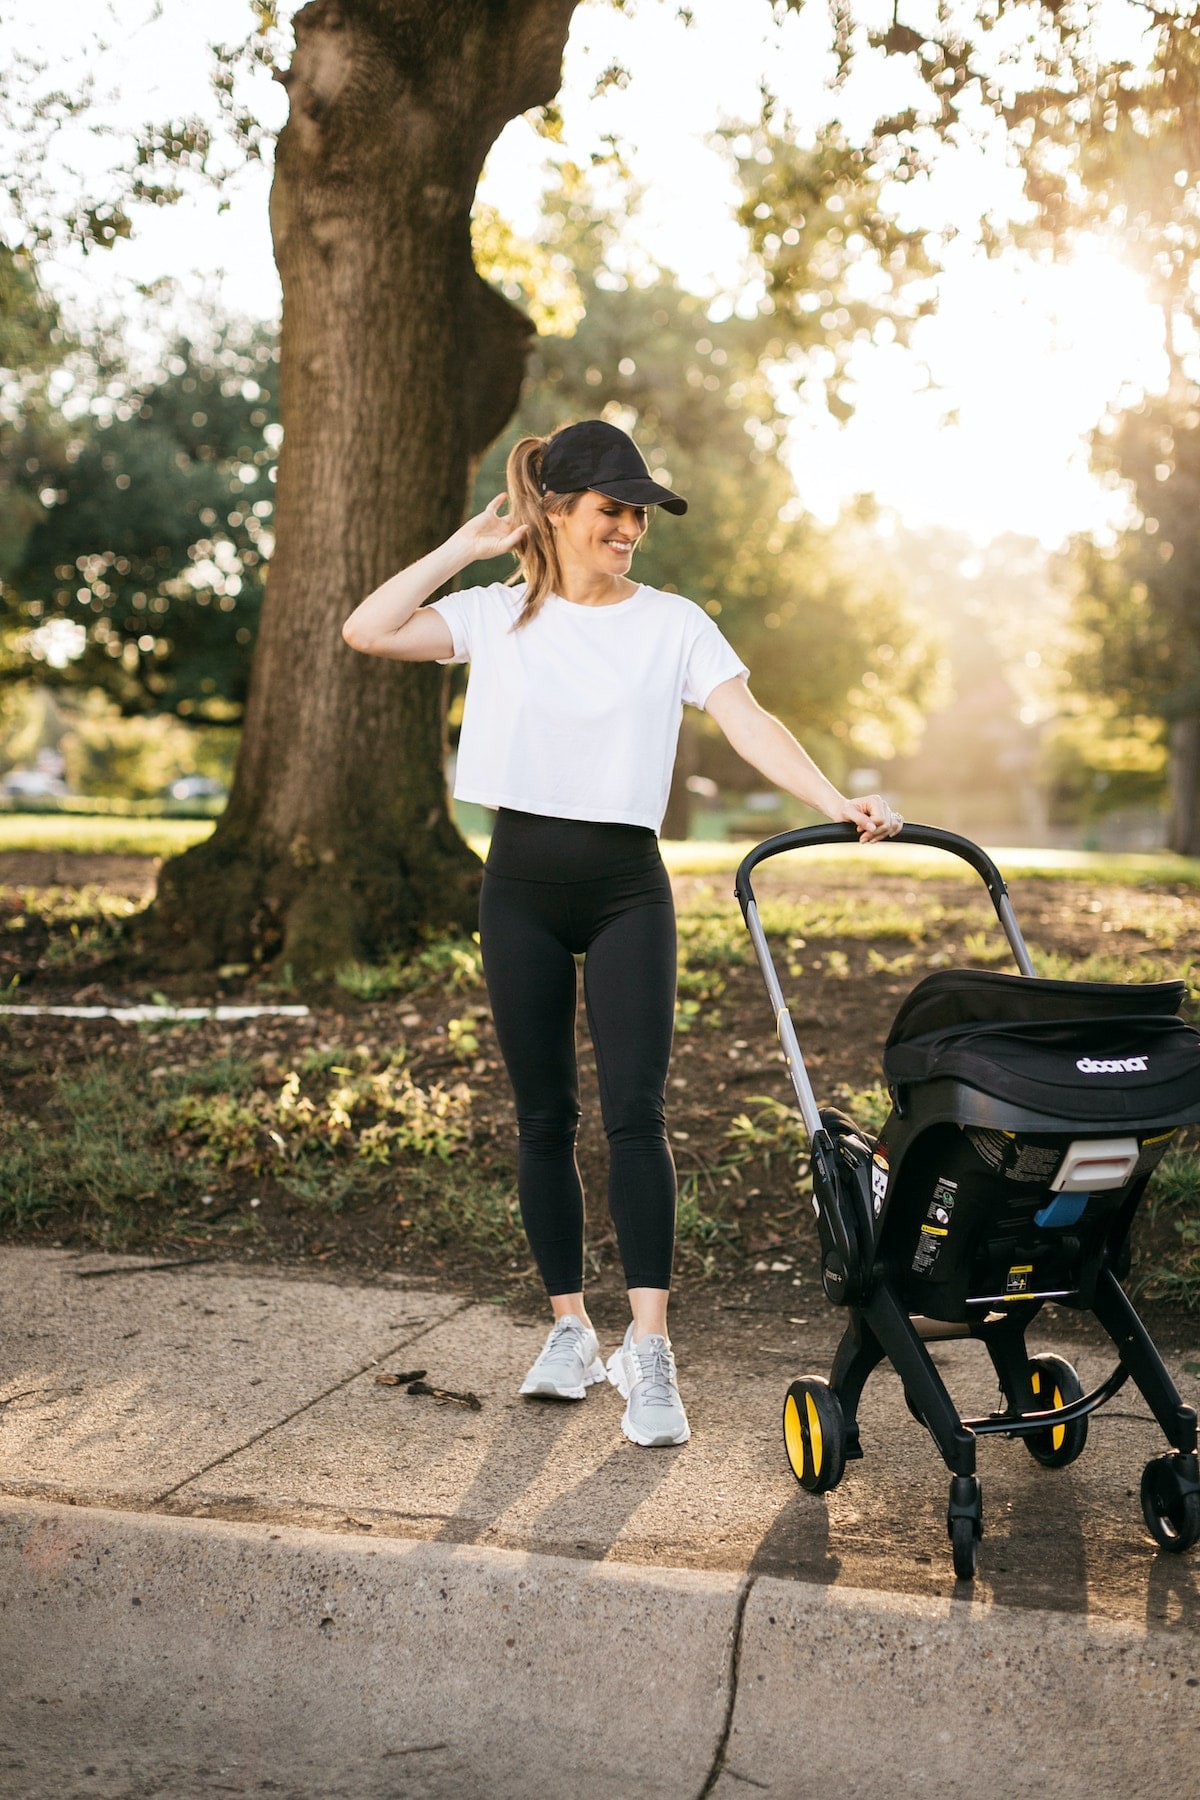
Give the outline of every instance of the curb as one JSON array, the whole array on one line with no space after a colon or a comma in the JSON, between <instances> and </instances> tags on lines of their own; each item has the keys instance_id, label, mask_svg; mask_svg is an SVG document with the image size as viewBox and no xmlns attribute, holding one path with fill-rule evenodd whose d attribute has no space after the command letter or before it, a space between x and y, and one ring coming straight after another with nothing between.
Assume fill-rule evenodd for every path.
<instances>
[{"instance_id":1,"label":"curb","mask_svg":"<svg viewBox=\"0 0 1200 1800\"><path fill-rule=\"evenodd\" d=\"M800 1800L848 1784L858 1800L890 1800L937 1784L939 1800L1156 1794L1190 1777L1200 1726L1200 1659L1195 1633L1154 1631L961 1598L925 1600L843 1588L397 1539L368 1543L308 1530L12 1501L0 1507L0 1795L6 1800L190 1800L219 1793L280 1793L299 1800L551 1800L578 1793L592 1800L745 1800L747 1789ZM1181 1605L1194 1609L1193 1577L1178 1569Z\"/></svg>"}]
</instances>

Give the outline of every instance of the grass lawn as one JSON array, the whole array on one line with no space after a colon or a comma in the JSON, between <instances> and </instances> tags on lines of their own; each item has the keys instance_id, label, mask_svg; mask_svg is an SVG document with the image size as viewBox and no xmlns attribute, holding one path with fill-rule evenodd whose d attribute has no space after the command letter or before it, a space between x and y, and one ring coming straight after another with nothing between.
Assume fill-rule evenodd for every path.
<instances>
[{"instance_id":1,"label":"grass lawn","mask_svg":"<svg viewBox=\"0 0 1200 1800\"><path fill-rule=\"evenodd\" d=\"M215 821L208 819L133 818L90 815L0 813L0 853L71 853L96 856L137 855L154 858L176 855L211 835Z\"/></svg>"},{"instance_id":2,"label":"grass lawn","mask_svg":"<svg viewBox=\"0 0 1200 1800\"><path fill-rule=\"evenodd\" d=\"M142 855L152 858L175 855L210 836L216 822L208 819L158 819L79 815L0 813L0 853L41 851L90 855ZM1033 848L985 846L1006 878L1035 876L1097 883L1160 884L1200 886L1200 859L1167 854L1115 853ZM863 847L825 848L786 853L781 861L795 870L820 869L827 874L843 868L851 876L904 875L921 879L946 877L979 880L965 865L942 853L904 844ZM749 839L726 842L696 840L663 842L663 858L672 874L733 875L755 841ZM488 837L472 832L467 839L480 856L486 855Z\"/></svg>"}]
</instances>

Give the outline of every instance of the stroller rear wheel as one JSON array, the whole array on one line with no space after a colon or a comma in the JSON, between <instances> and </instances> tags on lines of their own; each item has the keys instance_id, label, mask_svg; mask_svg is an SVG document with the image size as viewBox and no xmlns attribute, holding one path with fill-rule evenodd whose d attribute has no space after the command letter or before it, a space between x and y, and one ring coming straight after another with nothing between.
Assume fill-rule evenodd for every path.
<instances>
[{"instance_id":1,"label":"stroller rear wheel","mask_svg":"<svg viewBox=\"0 0 1200 1800\"><path fill-rule=\"evenodd\" d=\"M1029 1369L1037 1410L1048 1410L1069 1405L1083 1397L1083 1389L1076 1370L1065 1358L1047 1353L1030 1358ZM1038 1463L1047 1468L1062 1468L1073 1462L1085 1448L1088 1432L1088 1419L1084 1417L1066 1424L1053 1426L1023 1438L1028 1452Z\"/></svg>"},{"instance_id":2,"label":"stroller rear wheel","mask_svg":"<svg viewBox=\"0 0 1200 1800\"><path fill-rule=\"evenodd\" d=\"M846 1461L847 1435L840 1402L828 1383L819 1378L801 1378L790 1385L785 1401L783 1417L785 1447L792 1473L807 1492L820 1495L834 1488L843 1476Z\"/></svg>"},{"instance_id":3,"label":"stroller rear wheel","mask_svg":"<svg viewBox=\"0 0 1200 1800\"><path fill-rule=\"evenodd\" d=\"M1141 1503L1146 1525L1159 1547L1171 1553L1181 1553L1200 1540L1200 1485L1196 1452L1161 1456L1150 1461L1145 1467L1141 1483Z\"/></svg>"}]
</instances>

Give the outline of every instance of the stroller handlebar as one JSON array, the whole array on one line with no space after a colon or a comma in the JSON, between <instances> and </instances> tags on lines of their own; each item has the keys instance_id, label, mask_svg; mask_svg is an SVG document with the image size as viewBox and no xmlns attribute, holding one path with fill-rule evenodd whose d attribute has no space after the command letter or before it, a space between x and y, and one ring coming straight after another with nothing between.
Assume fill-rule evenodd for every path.
<instances>
[{"instance_id":1,"label":"stroller handlebar","mask_svg":"<svg viewBox=\"0 0 1200 1800\"><path fill-rule=\"evenodd\" d=\"M984 882L1022 975L1033 976L1033 965L1013 911L1006 884L993 860L978 845L959 834L921 824L905 824L895 837L882 842L915 845L937 849L956 856L968 863ZM857 828L847 822L792 829L765 840L748 853L737 870L734 891L746 921L750 925L750 908L756 905L749 875L758 864L782 852L797 849L858 842Z\"/></svg>"}]
</instances>

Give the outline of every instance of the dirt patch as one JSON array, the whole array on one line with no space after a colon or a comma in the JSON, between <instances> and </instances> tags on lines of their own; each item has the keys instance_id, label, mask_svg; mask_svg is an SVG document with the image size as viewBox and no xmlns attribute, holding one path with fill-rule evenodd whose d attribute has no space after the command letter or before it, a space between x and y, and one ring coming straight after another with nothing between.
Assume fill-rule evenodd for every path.
<instances>
[{"instance_id":1,"label":"dirt patch","mask_svg":"<svg viewBox=\"0 0 1200 1800\"><path fill-rule=\"evenodd\" d=\"M99 887L110 893L146 904L153 895L161 859L134 855L100 855L62 851L25 851L0 853L0 888Z\"/></svg>"}]
</instances>

